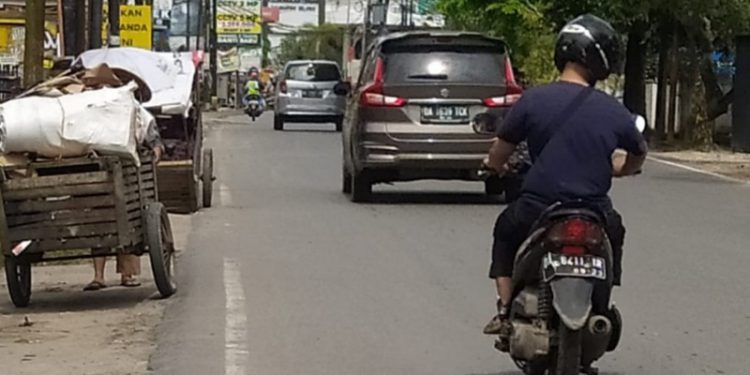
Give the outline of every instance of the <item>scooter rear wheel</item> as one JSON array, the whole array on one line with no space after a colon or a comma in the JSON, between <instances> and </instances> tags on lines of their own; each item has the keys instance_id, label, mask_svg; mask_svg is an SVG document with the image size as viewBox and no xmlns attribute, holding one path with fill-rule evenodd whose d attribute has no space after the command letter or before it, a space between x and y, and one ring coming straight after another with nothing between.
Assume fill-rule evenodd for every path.
<instances>
[{"instance_id":1,"label":"scooter rear wheel","mask_svg":"<svg viewBox=\"0 0 750 375\"><path fill-rule=\"evenodd\" d=\"M556 371L553 375L579 375L581 372L582 330L572 330L560 322L558 331L559 333L559 341L557 351Z\"/></svg>"}]
</instances>

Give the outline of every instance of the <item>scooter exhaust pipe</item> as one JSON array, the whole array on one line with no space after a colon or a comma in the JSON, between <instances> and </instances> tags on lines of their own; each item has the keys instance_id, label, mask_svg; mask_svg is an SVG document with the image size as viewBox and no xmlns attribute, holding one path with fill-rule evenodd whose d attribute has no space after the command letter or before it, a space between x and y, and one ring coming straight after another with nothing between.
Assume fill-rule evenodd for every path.
<instances>
[{"instance_id":1,"label":"scooter exhaust pipe","mask_svg":"<svg viewBox=\"0 0 750 375\"><path fill-rule=\"evenodd\" d=\"M589 333L595 336L601 336L610 334L612 330L612 323L607 317L599 315L591 317L588 322L587 327Z\"/></svg>"},{"instance_id":2,"label":"scooter exhaust pipe","mask_svg":"<svg viewBox=\"0 0 750 375\"><path fill-rule=\"evenodd\" d=\"M582 345L583 346L582 363L584 366L588 366L595 361L603 356L608 346L613 328L611 321L606 316L596 315L590 317L585 328Z\"/></svg>"}]
</instances>

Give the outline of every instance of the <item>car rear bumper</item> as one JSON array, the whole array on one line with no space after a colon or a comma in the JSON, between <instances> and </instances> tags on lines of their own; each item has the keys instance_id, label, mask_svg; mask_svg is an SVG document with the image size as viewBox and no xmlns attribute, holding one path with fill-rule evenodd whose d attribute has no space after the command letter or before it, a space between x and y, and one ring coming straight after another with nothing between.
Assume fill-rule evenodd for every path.
<instances>
[{"instance_id":1,"label":"car rear bumper","mask_svg":"<svg viewBox=\"0 0 750 375\"><path fill-rule=\"evenodd\" d=\"M280 96L277 100L276 106L278 114L285 117L332 117L343 116L344 110L344 104L341 100L336 98L314 99L303 99Z\"/></svg>"},{"instance_id":2,"label":"car rear bumper","mask_svg":"<svg viewBox=\"0 0 750 375\"><path fill-rule=\"evenodd\" d=\"M439 133L422 133L410 132L398 133L390 132L381 124L368 124L366 132L362 134L363 138L358 143L359 159L363 168L413 168L429 170L447 169L452 170L477 170L485 159L494 140L494 135L478 134L457 127L449 132Z\"/></svg>"},{"instance_id":3,"label":"car rear bumper","mask_svg":"<svg viewBox=\"0 0 750 375\"><path fill-rule=\"evenodd\" d=\"M480 180L478 172L487 154L489 144L485 150L459 153L460 152L432 152L428 151L418 152L401 152L397 146L372 143L363 143L360 148L360 169L366 169L382 175L382 181L428 179Z\"/></svg>"}]
</instances>

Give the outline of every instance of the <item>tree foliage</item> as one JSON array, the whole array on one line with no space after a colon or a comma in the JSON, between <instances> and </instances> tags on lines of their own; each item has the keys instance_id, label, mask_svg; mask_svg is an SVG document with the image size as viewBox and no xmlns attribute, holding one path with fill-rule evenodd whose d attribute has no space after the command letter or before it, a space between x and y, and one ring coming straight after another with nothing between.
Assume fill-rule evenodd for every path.
<instances>
[{"instance_id":1,"label":"tree foliage","mask_svg":"<svg viewBox=\"0 0 750 375\"><path fill-rule=\"evenodd\" d=\"M514 63L531 83L539 83L551 80L555 75L555 69L552 58L554 39L554 31L551 24L545 21L545 16L549 3L543 0L509 0L505 1L485 0L440 0L437 5L437 9L448 16L449 26L456 29L479 31L504 39L510 48Z\"/></svg>"},{"instance_id":2,"label":"tree foliage","mask_svg":"<svg viewBox=\"0 0 750 375\"><path fill-rule=\"evenodd\" d=\"M343 31L340 27L329 24L325 24L320 26L310 26L304 27L294 34L290 34L282 41L277 59L277 63L282 66L287 62L291 60L308 59L316 59L336 61L341 65L343 44Z\"/></svg>"},{"instance_id":3,"label":"tree foliage","mask_svg":"<svg viewBox=\"0 0 750 375\"><path fill-rule=\"evenodd\" d=\"M438 0L437 8L446 16L450 27L459 29L481 31L504 38L511 48L515 64L532 83L546 82L553 78L556 73L551 63L555 33L567 21L580 14L593 13L611 21L626 39L628 61L625 72L625 103L633 110L642 114L645 110L645 79L670 76L666 74L658 74L658 68L679 70L683 88L691 99L692 109L684 112L688 118L681 119L689 134L707 134L706 130L691 127L699 127L727 110L728 99L718 87L709 54L718 49L731 47L737 34L750 31L750 1L745 0L490 0ZM679 54L675 64L657 63L659 58L668 59ZM660 85L668 84L667 80L661 80Z\"/></svg>"}]
</instances>

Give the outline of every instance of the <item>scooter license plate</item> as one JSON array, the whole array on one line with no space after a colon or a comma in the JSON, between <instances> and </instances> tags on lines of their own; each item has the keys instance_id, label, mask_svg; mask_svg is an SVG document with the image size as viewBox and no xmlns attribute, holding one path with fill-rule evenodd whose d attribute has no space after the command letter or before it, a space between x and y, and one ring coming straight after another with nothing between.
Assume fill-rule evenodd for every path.
<instances>
[{"instance_id":1,"label":"scooter license plate","mask_svg":"<svg viewBox=\"0 0 750 375\"><path fill-rule=\"evenodd\" d=\"M543 272L544 280L548 281L556 277L570 277L593 278L602 280L606 280L606 262L603 258L590 255L572 256L552 253L548 253L543 259Z\"/></svg>"}]
</instances>

